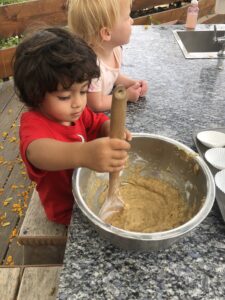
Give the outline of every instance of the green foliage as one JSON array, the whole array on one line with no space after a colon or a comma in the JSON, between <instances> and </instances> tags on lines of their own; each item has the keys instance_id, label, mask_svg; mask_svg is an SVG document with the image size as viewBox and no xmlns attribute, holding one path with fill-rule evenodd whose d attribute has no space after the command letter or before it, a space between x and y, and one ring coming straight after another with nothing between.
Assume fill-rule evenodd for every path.
<instances>
[{"instance_id":1,"label":"green foliage","mask_svg":"<svg viewBox=\"0 0 225 300\"><path fill-rule=\"evenodd\" d=\"M0 6L6 5L9 4L18 3L22 2L26 2L28 0L0 0Z\"/></svg>"},{"instance_id":2,"label":"green foliage","mask_svg":"<svg viewBox=\"0 0 225 300\"><path fill-rule=\"evenodd\" d=\"M11 47L18 45L22 38L22 36L15 36L13 37L12 37L0 39L0 49L3 49Z\"/></svg>"}]
</instances>

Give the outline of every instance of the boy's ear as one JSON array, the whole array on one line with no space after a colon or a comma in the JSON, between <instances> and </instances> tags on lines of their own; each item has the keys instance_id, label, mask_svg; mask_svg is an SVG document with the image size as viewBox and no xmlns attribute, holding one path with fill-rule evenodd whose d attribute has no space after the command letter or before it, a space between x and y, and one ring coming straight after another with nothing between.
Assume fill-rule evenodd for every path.
<instances>
[{"instance_id":1,"label":"boy's ear","mask_svg":"<svg viewBox=\"0 0 225 300\"><path fill-rule=\"evenodd\" d=\"M103 41L110 41L111 37L111 30L109 28L105 27L103 27L102 29L101 27L100 34Z\"/></svg>"}]
</instances>

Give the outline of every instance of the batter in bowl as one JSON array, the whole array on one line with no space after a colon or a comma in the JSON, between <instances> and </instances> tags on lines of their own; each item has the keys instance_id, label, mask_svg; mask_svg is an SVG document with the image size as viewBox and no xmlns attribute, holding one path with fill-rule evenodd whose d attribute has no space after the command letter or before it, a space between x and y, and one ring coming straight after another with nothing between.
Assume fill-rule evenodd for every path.
<instances>
[{"instance_id":1,"label":"batter in bowl","mask_svg":"<svg viewBox=\"0 0 225 300\"><path fill-rule=\"evenodd\" d=\"M141 175L141 170L143 169L143 165L133 165L129 170L128 176L124 180L122 177L119 192L120 196L125 204L124 209L119 212L114 214L106 220L106 222L116 227L129 231L147 233L158 232L172 229L185 223L195 214L195 207L190 209L187 203L183 198L179 190L166 181L156 178L148 177ZM102 192L101 192L98 199L100 208L107 196L107 188ZM91 199L95 198L92 196L88 198L89 207L91 207ZM97 184L102 184L101 179Z\"/></svg>"},{"instance_id":2,"label":"batter in bowl","mask_svg":"<svg viewBox=\"0 0 225 300\"><path fill-rule=\"evenodd\" d=\"M169 184L158 179L139 177L137 180L131 181L125 184L121 184L120 189L120 193L125 205L124 209L120 212L115 214L108 219L107 218L107 223L109 223L116 227L130 231L147 233L163 231L177 227L186 222L189 218L187 211L187 207L186 203L181 196L178 190Z\"/></svg>"}]
</instances>

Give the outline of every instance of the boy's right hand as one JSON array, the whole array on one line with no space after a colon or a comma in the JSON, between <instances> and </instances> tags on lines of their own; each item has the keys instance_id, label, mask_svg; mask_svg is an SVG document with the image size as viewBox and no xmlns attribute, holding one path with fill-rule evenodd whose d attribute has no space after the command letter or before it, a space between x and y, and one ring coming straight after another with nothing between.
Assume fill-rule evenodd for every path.
<instances>
[{"instance_id":1,"label":"boy's right hand","mask_svg":"<svg viewBox=\"0 0 225 300\"><path fill-rule=\"evenodd\" d=\"M124 140L117 139L106 137L101 138L82 144L84 145L83 160L83 166L94 170L98 172L117 172L123 169L126 161L128 157L128 153L127 152L130 148L130 144Z\"/></svg>"}]
</instances>

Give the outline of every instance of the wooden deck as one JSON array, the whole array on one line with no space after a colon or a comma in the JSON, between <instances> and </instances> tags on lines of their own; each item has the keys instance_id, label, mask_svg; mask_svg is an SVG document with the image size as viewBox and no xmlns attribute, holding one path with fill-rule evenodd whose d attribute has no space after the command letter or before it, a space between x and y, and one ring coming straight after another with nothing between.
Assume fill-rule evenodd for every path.
<instances>
[{"instance_id":1,"label":"wooden deck","mask_svg":"<svg viewBox=\"0 0 225 300\"><path fill-rule=\"evenodd\" d=\"M32 182L28 179L24 165L21 160L19 153L19 145L18 132L20 115L24 108L23 104L19 102L13 88L13 81L11 80L4 82L0 82L0 179L1 177L0 186L0 264L3 265L9 264L20 265L22 264L22 248L17 241L17 233L22 223L29 199L30 199L33 189Z\"/></svg>"}]
</instances>

